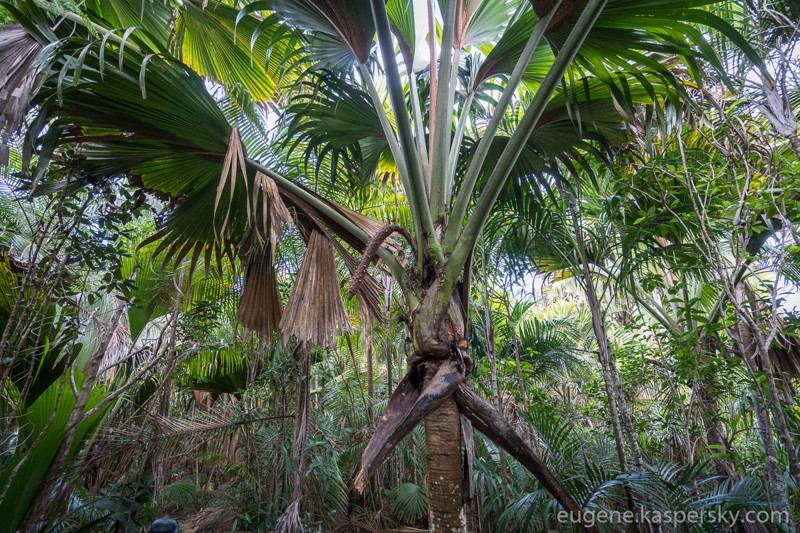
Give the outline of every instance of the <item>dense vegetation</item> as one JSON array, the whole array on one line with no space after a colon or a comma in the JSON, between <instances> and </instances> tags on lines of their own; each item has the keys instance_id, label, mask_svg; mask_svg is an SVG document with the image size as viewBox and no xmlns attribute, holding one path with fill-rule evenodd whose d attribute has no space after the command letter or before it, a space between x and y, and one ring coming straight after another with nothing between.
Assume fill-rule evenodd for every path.
<instances>
[{"instance_id":1,"label":"dense vegetation","mask_svg":"<svg viewBox=\"0 0 800 533\"><path fill-rule=\"evenodd\" d=\"M0 532L142 531L168 507L177 506L181 531L436 531L795 532L800 522L800 298L800 140L797 133L800 114L800 3L794 0L439 0L262 0L251 2L176 0L15 0L0 10L0 385Z\"/></svg>"}]
</instances>

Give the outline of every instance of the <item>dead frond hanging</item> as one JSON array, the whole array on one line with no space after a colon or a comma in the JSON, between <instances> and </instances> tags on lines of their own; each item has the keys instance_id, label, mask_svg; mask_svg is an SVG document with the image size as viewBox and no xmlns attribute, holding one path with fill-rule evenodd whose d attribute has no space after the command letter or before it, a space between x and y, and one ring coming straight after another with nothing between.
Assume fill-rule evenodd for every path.
<instances>
[{"instance_id":1,"label":"dead frond hanging","mask_svg":"<svg viewBox=\"0 0 800 533\"><path fill-rule=\"evenodd\" d=\"M283 312L281 298L276 279L273 260L274 248L270 246L265 246L259 251L250 255L245 272L245 280L238 308L237 319L247 330L255 331L264 338L272 340L274 333L278 332Z\"/></svg>"},{"instance_id":2,"label":"dead frond hanging","mask_svg":"<svg viewBox=\"0 0 800 533\"><path fill-rule=\"evenodd\" d=\"M790 378L795 378L800 377L800 339L793 335L784 332L785 325L783 320L779 320L780 328L781 328L769 350L769 357L775 369L779 372L786 375Z\"/></svg>"},{"instance_id":3,"label":"dead frond hanging","mask_svg":"<svg viewBox=\"0 0 800 533\"><path fill-rule=\"evenodd\" d=\"M366 321L371 320L383 323L383 311L381 307L381 295L383 292L383 286L374 278L371 275L367 274L358 290L357 299L359 311ZM344 262L351 276L355 271L357 263L355 258L342 244L325 232L337 252Z\"/></svg>"},{"instance_id":4,"label":"dead frond hanging","mask_svg":"<svg viewBox=\"0 0 800 533\"><path fill-rule=\"evenodd\" d=\"M335 346L337 331L351 331L350 319L345 310L340 289L338 275L331 243L320 231L313 229L310 235L306 252L293 289L286 306L280 325L281 336L285 344L293 335L300 342L327 348Z\"/></svg>"},{"instance_id":5,"label":"dead frond hanging","mask_svg":"<svg viewBox=\"0 0 800 533\"><path fill-rule=\"evenodd\" d=\"M275 528L275 533L301 533L304 531L300 517L299 510L299 502L295 499L287 508L281 516Z\"/></svg>"},{"instance_id":6,"label":"dead frond hanging","mask_svg":"<svg viewBox=\"0 0 800 533\"><path fill-rule=\"evenodd\" d=\"M256 173L252 198L252 211L255 217L251 222L259 242L264 242L269 237L273 259L276 246L281 242L282 227L284 223L291 224L293 220L291 214L282 199L277 185L271 178L259 171ZM259 210L259 203L262 208Z\"/></svg>"},{"instance_id":7,"label":"dead frond hanging","mask_svg":"<svg viewBox=\"0 0 800 533\"><path fill-rule=\"evenodd\" d=\"M224 220L221 227L217 233L218 237L223 236L233 207L239 169L244 177L243 181L246 193L249 194L249 188L246 173L246 168L244 152L244 148L240 138L238 128L233 128L231 134L230 140L223 167L216 193L214 208L214 215L215 219L223 193L227 185L229 185L229 199L227 206ZM245 202L247 211L247 219L251 221L251 206L249 201Z\"/></svg>"}]
</instances>

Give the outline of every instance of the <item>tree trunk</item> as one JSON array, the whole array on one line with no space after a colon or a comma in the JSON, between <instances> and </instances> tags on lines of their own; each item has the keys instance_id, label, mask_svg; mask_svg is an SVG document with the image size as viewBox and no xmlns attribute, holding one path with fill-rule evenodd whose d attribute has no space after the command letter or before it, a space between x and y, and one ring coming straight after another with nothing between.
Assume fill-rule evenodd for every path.
<instances>
[{"instance_id":1,"label":"tree trunk","mask_svg":"<svg viewBox=\"0 0 800 533\"><path fill-rule=\"evenodd\" d=\"M494 340L494 332L488 298L488 279L486 271L486 266L484 261L483 278L484 286L483 295L485 340L486 338L487 355L490 363L491 385L493 399L495 406L499 413L503 414L502 400L499 393L498 377L497 370ZM504 450L498 449L498 457L500 464L503 494L507 499L508 495L508 478Z\"/></svg>"},{"instance_id":2,"label":"tree trunk","mask_svg":"<svg viewBox=\"0 0 800 533\"><path fill-rule=\"evenodd\" d=\"M593 328L598 346L598 358L601 366L606 393L608 400L613 432L621 471L625 474L629 471L622 433L619 413L617 407L617 389L619 392L619 400L622 405L629 440L636 462L637 468L641 470L641 456L631 420L625 402L613 362L610 344L607 337L605 318L596 292L589 265L582 231L574 205L570 202L568 207L570 211L583 276L585 293L590 309ZM628 511L635 513L635 507L631 492L627 487L625 491ZM634 529L641 532L641 527L638 523ZM580 192L580 184L576 184Z\"/></svg>"},{"instance_id":3,"label":"tree trunk","mask_svg":"<svg viewBox=\"0 0 800 533\"><path fill-rule=\"evenodd\" d=\"M52 501L52 490L56 485L63 472L67 462L80 425L84 420L84 415L88 401L94 386L103 357L111 341L125 309L125 302L119 300L112 316L106 326L100 344L87 361L84 370L84 379L80 390L76 398L67 426L67 431L58 448L55 456L48 469L42 485L35 497L26 518L21 525L20 531L35 531L39 518L46 514L46 510Z\"/></svg>"},{"instance_id":4,"label":"tree trunk","mask_svg":"<svg viewBox=\"0 0 800 533\"><path fill-rule=\"evenodd\" d=\"M620 410L630 446L631 450L637 470L642 471L642 458L640 448L633 425L631 411L625 398L622 389L619 377L619 373L617 369L613 352L609 347L607 356L609 363L612 382L619 401ZM603 320L603 327L605 332L605 323Z\"/></svg>"},{"instance_id":5,"label":"tree trunk","mask_svg":"<svg viewBox=\"0 0 800 533\"><path fill-rule=\"evenodd\" d=\"M787 424L784 411L773 373L772 366L772 362L769 360L768 347L759 333L757 333L756 346L756 352L766 381L768 398L772 408L773 414L773 419L777 430L782 439L787 456L789 471L791 475L796 481L800 481L800 464L798 460L797 450L792 436Z\"/></svg>"},{"instance_id":6,"label":"tree trunk","mask_svg":"<svg viewBox=\"0 0 800 533\"><path fill-rule=\"evenodd\" d=\"M590 308L593 328L598 346L598 357L601 367L606 394L609 405L612 427L620 468L623 473L628 473L628 466L617 403L616 396L611 375L610 356L610 350L605 328L604 317L595 289L586 254L581 230L575 211L571 207L573 226L575 233L578 250L580 256L578 259L582 265L585 295Z\"/></svg>"},{"instance_id":7,"label":"tree trunk","mask_svg":"<svg viewBox=\"0 0 800 533\"><path fill-rule=\"evenodd\" d=\"M297 383L295 417L295 440L292 452L293 457L297 464L298 469L295 476L292 497L293 502L298 502L298 510L302 499L303 483L305 479L308 459L304 449L304 445L307 437L310 396L310 371L311 347L304 344L300 348L300 355L299 374Z\"/></svg>"},{"instance_id":8,"label":"tree trunk","mask_svg":"<svg viewBox=\"0 0 800 533\"><path fill-rule=\"evenodd\" d=\"M791 521L788 493L782 468L778 459L772 433L772 426L763 387L758 377L759 373L756 350L752 344L745 344L741 339L737 339L746 367L752 379L754 408L765 457L764 471L767 479L767 484L765 488L770 495L770 507L779 514L778 518L788 517L788 522L782 523L783 531L790 533L795 533L795 529ZM741 334L747 328L742 328Z\"/></svg>"},{"instance_id":9,"label":"tree trunk","mask_svg":"<svg viewBox=\"0 0 800 533\"><path fill-rule=\"evenodd\" d=\"M798 158L800 158L800 138L797 133L787 136L791 146Z\"/></svg>"},{"instance_id":10,"label":"tree trunk","mask_svg":"<svg viewBox=\"0 0 800 533\"><path fill-rule=\"evenodd\" d=\"M384 300L385 304L384 313L384 325L385 331L383 345L383 349L386 368L386 398L391 397L393 390L393 372L392 349L391 326L391 318L392 278L386 275L384 282ZM397 454L393 454L387 462L388 475L388 479L390 487L401 483L397 476Z\"/></svg>"},{"instance_id":11,"label":"tree trunk","mask_svg":"<svg viewBox=\"0 0 800 533\"><path fill-rule=\"evenodd\" d=\"M392 352L391 323L391 304L393 279L386 275L384 293L385 307L384 326L385 330L384 341L384 352L386 368L387 382L387 397L390 397L393 391L393 375Z\"/></svg>"},{"instance_id":12,"label":"tree trunk","mask_svg":"<svg viewBox=\"0 0 800 533\"><path fill-rule=\"evenodd\" d=\"M765 406L766 401L760 383L754 382L755 394L753 398L760 436L765 454L765 462L764 469L768 484L766 489L771 495L771 508L778 513L780 519L781 515L790 518L782 526L787 533L792 533L796 531L791 521L791 515L786 484L784 479L783 470L778 459L773 439L769 413ZM752 369L752 363L748 363Z\"/></svg>"},{"instance_id":13,"label":"tree trunk","mask_svg":"<svg viewBox=\"0 0 800 533\"><path fill-rule=\"evenodd\" d=\"M442 403L440 407L425 419L429 521L429 533L467 533L466 509L463 503L463 465L461 449L461 415L454 399L451 395ZM427 375L425 385L432 376Z\"/></svg>"},{"instance_id":14,"label":"tree trunk","mask_svg":"<svg viewBox=\"0 0 800 533\"><path fill-rule=\"evenodd\" d=\"M800 466L793 438L788 427L774 375L772 362L769 356L769 346L773 337L766 338L760 329L762 320L758 319L761 312L760 305L753 291L745 284L741 294L737 294L735 309L739 325L740 336L748 338L750 344L743 342L745 351L752 348L753 364L759 366L764 376L767 387L767 398L773 411L772 416L777 431L783 441L787 457L790 475L800 483ZM749 313L743 306L746 300L750 306Z\"/></svg>"},{"instance_id":15,"label":"tree trunk","mask_svg":"<svg viewBox=\"0 0 800 533\"><path fill-rule=\"evenodd\" d=\"M716 389L716 380L712 369L706 359L714 354L702 349L698 359L700 367L700 376L695 391L706 435L707 444L715 447L714 453L718 455L721 451L730 452L730 447L725 437L723 428L718 416L718 406L716 400L710 392ZM724 477L736 478L735 468L727 457L715 457L713 463L717 474Z\"/></svg>"},{"instance_id":16,"label":"tree trunk","mask_svg":"<svg viewBox=\"0 0 800 533\"><path fill-rule=\"evenodd\" d=\"M366 353L367 377L367 414L370 426L374 425L374 390L373 345L371 332L365 329Z\"/></svg>"}]
</instances>

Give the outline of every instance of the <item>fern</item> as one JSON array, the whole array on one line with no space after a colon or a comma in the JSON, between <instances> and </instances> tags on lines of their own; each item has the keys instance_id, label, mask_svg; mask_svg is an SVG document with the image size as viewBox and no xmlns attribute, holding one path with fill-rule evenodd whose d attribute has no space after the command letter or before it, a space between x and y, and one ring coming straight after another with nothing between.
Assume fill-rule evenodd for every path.
<instances>
[{"instance_id":1,"label":"fern","mask_svg":"<svg viewBox=\"0 0 800 533\"><path fill-rule=\"evenodd\" d=\"M413 523L427 514L428 505L426 488L412 483L405 483L399 485L388 491L388 497L391 504L391 509L394 516L401 521L407 523Z\"/></svg>"}]
</instances>

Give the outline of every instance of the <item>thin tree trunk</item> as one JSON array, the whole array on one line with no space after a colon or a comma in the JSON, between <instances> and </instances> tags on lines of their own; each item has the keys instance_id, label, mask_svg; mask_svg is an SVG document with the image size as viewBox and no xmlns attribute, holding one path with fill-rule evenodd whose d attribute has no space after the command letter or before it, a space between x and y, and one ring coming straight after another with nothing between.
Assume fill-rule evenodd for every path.
<instances>
[{"instance_id":1,"label":"thin tree trunk","mask_svg":"<svg viewBox=\"0 0 800 533\"><path fill-rule=\"evenodd\" d=\"M758 301L752 291L746 285L736 291L735 311L739 322L738 330L742 339L743 347L753 359L753 364L759 366L764 376L767 387L767 397L773 412L772 418L777 431L783 442L787 455L788 465L790 474L796 481L800 482L800 467L796 449L793 438L789 430L775 379L771 361L769 357L769 348L770 340L766 340L759 326L759 319L760 307ZM750 312L743 307L746 300L750 306ZM754 382L755 385L760 386L760 382Z\"/></svg>"},{"instance_id":2,"label":"thin tree trunk","mask_svg":"<svg viewBox=\"0 0 800 533\"><path fill-rule=\"evenodd\" d=\"M306 476L307 464L308 459L304 449L304 444L307 437L310 394L310 366L311 352L310 347L303 344L300 349L300 355L299 374L297 384L295 418L295 439L293 449L293 456L298 466L293 487L293 502L299 502L302 497L303 482Z\"/></svg>"},{"instance_id":3,"label":"thin tree trunk","mask_svg":"<svg viewBox=\"0 0 800 533\"><path fill-rule=\"evenodd\" d=\"M391 314L392 278L387 276L384 294L385 302L385 310L384 325L385 329L384 344L384 354L386 367L387 383L387 397L391 397L393 390L393 373L392 354L391 323Z\"/></svg>"},{"instance_id":4,"label":"thin tree trunk","mask_svg":"<svg viewBox=\"0 0 800 533\"><path fill-rule=\"evenodd\" d=\"M495 406L499 413L503 414L502 400L499 393L498 377L497 370L494 337L494 331L488 297L488 278L486 268L485 259L484 257L483 276L483 281L484 285L483 292L484 321L487 356L490 362L491 384L493 399ZM508 478L504 451L498 448L502 482L502 488L504 496L508 499Z\"/></svg>"},{"instance_id":5,"label":"thin tree trunk","mask_svg":"<svg viewBox=\"0 0 800 533\"><path fill-rule=\"evenodd\" d=\"M584 287L591 314L593 328L598 346L598 357L602 371L604 384L608 401L616 448L621 471L626 474L629 470L624 445L615 389L619 389L619 400L624 404L624 400L613 363L610 345L607 336L605 324L605 318L597 295L589 266L582 232L574 206L570 201L568 208L571 215L580 261L583 271ZM628 438L635 453L637 468L641 469L641 460L638 445L630 418L628 413L626 428L629 432ZM635 507L630 490L626 487L625 491L628 510L635 513ZM635 529L641 532L641 526L636 523ZM576 184L580 192L580 184Z\"/></svg>"},{"instance_id":6,"label":"thin tree trunk","mask_svg":"<svg viewBox=\"0 0 800 533\"><path fill-rule=\"evenodd\" d=\"M443 401L440 407L425 419L428 499L429 511L429 533L467 533L467 517L463 499L463 465L461 449L462 436L461 431L461 415L455 401L452 396ZM426 374L425 387L432 376Z\"/></svg>"},{"instance_id":7,"label":"thin tree trunk","mask_svg":"<svg viewBox=\"0 0 800 533\"><path fill-rule=\"evenodd\" d=\"M773 413L773 419L779 434L781 437L786 451L789 470L790 474L796 481L800 482L800 468L796 449L793 438L788 427L780 397L776 384L772 367L772 363L769 359L768 348L760 332L756 332L753 336L756 350L755 351L766 381L767 389L767 394Z\"/></svg>"},{"instance_id":8,"label":"thin tree trunk","mask_svg":"<svg viewBox=\"0 0 800 533\"><path fill-rule=\"evenodd\" d=\"M365 330L366 353L367 375L367 415L370 426L374 425L374 377L373 344L371 331Z\"/></svg>"},{"instance_id":9,"label":"thin tree trunk","mask_svg":"<svg viewBox=\"0 0 800 533\"><path fill-rule=\"evenodd\" d=\"M753 381L754 400L754 409L758 423L760 436L765 454L765 463L764 470L768 484L766 488L770 497L770 507L777 512L779 519L785 517L789 519L785 521L778 521L786 533L795 533L795 529L792 523L787 489L783 473L774 444L769 413L766 407L766 400L761 383L757 380L758 370L754 354L746 346L742 346L743 359Z\"/></svg>"},{"instance_id":10,"label":"thin tree trunk","mask_svg":"<svg viewBox=\"0 0 800 533\"><path fill-rule=\"evenodd\" d=\"M601 366L607 399L609 403L609 409L620 468L623 473L627 473L629 470L624 445L621 424L612 382L610 367L607 357L607 349L602 348L598 350L598 358ZM600 345L606 342L605 336L605 332L594 323L595 334ZM597 320L593 316L593 323Z\"/></svg>"},{"instance_id":11,"label":"thin tree trunk","mask_svg":"<svg viewBox=\"0 0 800 533\"><path fill-rule=\"evenodd\" d=\"M570 200L569 208L578 251L577 259L582 266L585 295L590 308L593 328L598 346L598 357L601 367L606 394L609 405L612 427L620 468L623 473L629 473L628 465L625 451L621 425L611 373L610 358L610 348L606 333L604 318L589 267L581 228L577 218L577 214Z\"/></svg>"},{"instance_id":12,"label":"thin tree trunk","mask_svg":"<svg viewBox=\"0 0 800 533\"><path fill-rule=\"evenodd\" d=\"M67 431L59 446L55 456L48 469L43 484L36 495L25 520L21 523L20 531L35 531L37 522L45 513L52 500L52 490L56 485L63 472L80 425L84 418L84 413L98 373L103 357L113 337L115 331L125 309L125 302L119 299L110 320L107 324L98 348L92 353L84 368L84 379L67 424Z\"/></svg>"},{"instance_id":13,"label":"thin tree trunk","mask_svg":"<svg viewBox=\"0 0 800 533\"><path fill-rule=\"evenodd\" d=\"M618 369L617 369L613 352L609 346L608 353L608 358L612 383L615 389L619 402L620 410L630 446L636 468L640 471L642 470L642 457L640 448L633 425L631 412L623 393L620 381ZM605 330L605 323L603 320L603 327Z\"/></svg>"},{"instance_id":14,"label":"thin tree trunk","mask_svg":"<svg viewBox=\"0 0 800 533\"><path fill-rule=\"evenodd\" d=\"M386 397L390 398L393 391L393 376L391 326L391 308L392 286L393 279L389 276L385 276L384 299L385 304L384 315L384 326L385 330L383 346L384 356L386 368ZM390 486L394 486L400 483L397 477L397 454L392 454L386 464L388 472L387 475Z\"/></svg>"},{"instance_id":15,"label":"thin tree trunk","mask_svg":"<svg viewBox=\"0 0 800 533\"><path fill-rule=\"evenodd\" d=\"M716 399L712 396L711 391L716 389L716 379L706 359L711 355L705 349L698 356L701 373L695 391L701 412L701 416L706 434L706 442L718 451L729 452L730 445L725 438L723 427L718 417L718 407ZM735 468L727 457L715 457L713 463L717 474L725 477L736 478Z\"/></svg>"},{"instance_id":16,"label":"thin tree trunk","mask_svg":"<svg viewBox=\"0 0 800 533\"><path fill-rule=\"evenodd\" d=\"M516 365L516 372L524 404L526 410L530 409L531 401L527 386L522 370L520 348L520 343L516 333L515 323L513 319L511 301L505 289L503 292L504 306L511 336L511 345ZM521 422L521 435L526 438L528 444L532 449L536 449L536 439L534 430L532 425L526 421Z\"/></svg>"}]
</instances>

